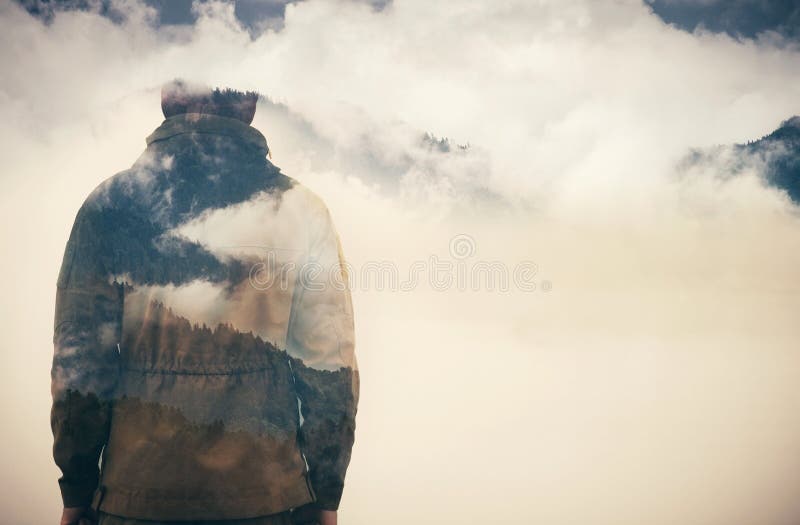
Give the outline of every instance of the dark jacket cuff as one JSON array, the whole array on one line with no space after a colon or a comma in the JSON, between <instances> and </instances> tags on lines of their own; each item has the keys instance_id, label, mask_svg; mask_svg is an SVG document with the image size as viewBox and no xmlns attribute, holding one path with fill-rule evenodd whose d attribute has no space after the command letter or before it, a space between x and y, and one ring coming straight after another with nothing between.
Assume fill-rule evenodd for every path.
<instances>
[{"instance_id":1,"label":"dark jacket cuff","mask_svg":"<svg viewBox=\"0 0 800 525\"><path fill-rule=\"evenodd\" d=\"M343 492L343 485L331 485L321 486L315 485L313 486L316 497L315 505L320 509L323 510L337 511L338 509Z\"/></svg>"},{"instance_id":2,"label":"dark jacket cuff","mask_svg":"<svg viewBox=\"0 0 800 525\"><path fill-rule=\"evenodd\" d=\"M92 480L88 480L84 482L66 482L59 479L59 484L64 507L88 507L91 503L97 486L97 482Z\"/></svg>"}]
</instances>

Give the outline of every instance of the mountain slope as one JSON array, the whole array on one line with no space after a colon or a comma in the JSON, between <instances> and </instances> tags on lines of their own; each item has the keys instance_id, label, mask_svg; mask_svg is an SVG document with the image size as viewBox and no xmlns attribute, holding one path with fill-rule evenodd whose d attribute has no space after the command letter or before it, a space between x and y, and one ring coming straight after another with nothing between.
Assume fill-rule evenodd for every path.
<instances>
[{"instance_id":1,"label":"mountain slope","mask_svg":"<svg viewBox=\"0 0 800 525\"><path fill-rule=\"evenodd\" d=\"M800 116L795 116L782 123L780 127L768 135L758 140L742 145L737 145L736 149L744 154L756 157L763 161L765 167L764 176L770 185L785 190L794 203L800 204Z\"/></svg>"}]
</instances>

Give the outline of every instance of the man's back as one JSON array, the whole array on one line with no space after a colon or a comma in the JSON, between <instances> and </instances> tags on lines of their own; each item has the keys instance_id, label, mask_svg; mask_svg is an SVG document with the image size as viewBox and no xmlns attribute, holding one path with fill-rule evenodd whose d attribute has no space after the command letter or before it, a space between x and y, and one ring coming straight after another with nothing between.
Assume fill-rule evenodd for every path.
<instances>
[{"instance_id":1,"label":"man's back","mask_svg":"<svg viewBox=\"0 0 800 525\"><path fill-rule=\"evenodd\" d=\"M199 111L170 115L147 140L148 147L132 168L105 181L92 192L77 214L58 280L54 343L52 423L55 437L54 454L65 476L60 480L65 506L83 506L93 498L95 507L110 514L153 520L229 519L268 515L314 502L322 509L337 509L353 442L359 378L354 354L352 304L340 270L341 249L325 204L266 160L267 144L260 133L242 120ZM97 459L102 448L102 474L97 479Z\"/></svg>"}]
</instances>

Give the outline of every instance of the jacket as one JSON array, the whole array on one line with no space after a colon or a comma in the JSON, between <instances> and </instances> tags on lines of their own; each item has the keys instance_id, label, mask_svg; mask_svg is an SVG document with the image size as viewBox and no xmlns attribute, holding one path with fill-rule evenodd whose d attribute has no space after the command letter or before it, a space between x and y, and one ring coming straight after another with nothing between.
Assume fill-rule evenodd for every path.
<instances>
[{"instance_id":1,"label":"jacket","mask_svg":"<svg viewBox=\"0 0 800 525\"><path fill-rule=\"evenodd\" d=\"M188 113L168 117L146 140L148 146L132 167L100 183L79 208L67 243L56 287L51 424L54 437L53 455L63 474L59 481L64 506L93 505L95 509L122 516L153 520L234 519L266 515L312 503L329 510L338 509L354 438L360 379L354 351L353 311L341 245L328 209L320 199L267 160L267 142L261 132L239 120L210 114Z\"/></svg>"}]
</instances>

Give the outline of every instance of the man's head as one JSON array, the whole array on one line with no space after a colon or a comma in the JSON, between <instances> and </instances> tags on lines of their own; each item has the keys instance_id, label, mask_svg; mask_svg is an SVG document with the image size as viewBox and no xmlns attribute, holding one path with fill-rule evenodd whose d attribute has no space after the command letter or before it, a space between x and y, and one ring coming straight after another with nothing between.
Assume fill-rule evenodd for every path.
<instances>
[{"instance_id":1,"label":"man's head","mask_svg":"<svg viewBox=\"0 0 800 525\"><path fill-rule=\"evenodd\" d=\"M252 91L242 92L227 88L222 90L200 85L193 85L181 80L175 80L162 86L161 101L163 115L168 118L175 115L187 113L198 113L211 114L236 119L250 124L254 117L259 93Z\"/></svg>"}]
</instances>

